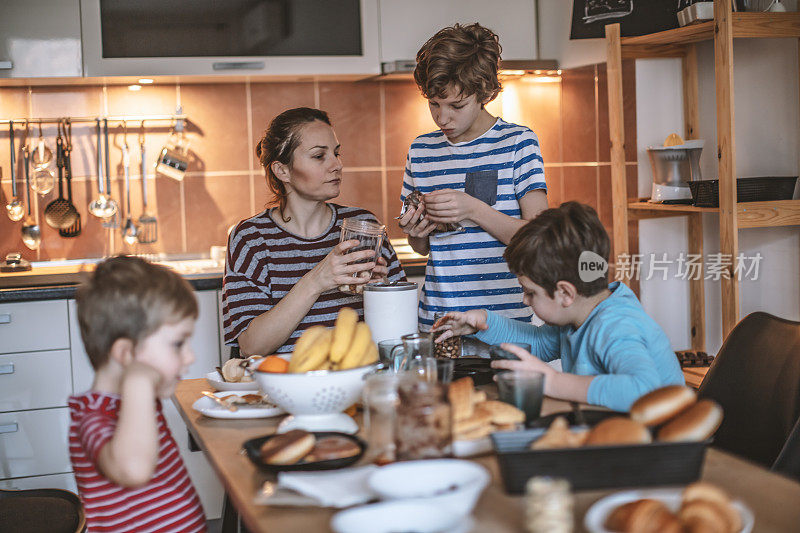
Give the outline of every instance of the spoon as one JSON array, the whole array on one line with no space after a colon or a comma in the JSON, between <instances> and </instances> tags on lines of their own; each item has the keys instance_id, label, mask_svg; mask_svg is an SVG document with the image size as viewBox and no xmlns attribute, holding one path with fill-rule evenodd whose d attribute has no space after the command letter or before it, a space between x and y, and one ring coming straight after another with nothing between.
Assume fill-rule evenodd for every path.
<instances>
[{"instance_id":1,"label":"spoon","mask_svg":"<svg viewBox=\"0 0 800 533\"><path fill-rule=\"evenodd\" d=\"M127 142L127 129L124 125L125 131L125 137L123 142L122 151L123 168L126 199L126 220L122 232L124 241L129 245L135 244L138 239L138 230L131 216L130 191L130 159L129 148Z\"/></svg>"},{"instance_id":2,"label":"spoon","mask_svg":"<svg viewBox=\"0 0 800 533\"><path fill-rule=\"evenodd\" d=\"M24 170L26 185L26 198L28 209L28 213L21 229L22 238L23 242L29 249L34 250L38 249L41 241L41 232L40 228L35 222L31 215L30 189L29 166L29 153L27 145L23 147L23 154Z\"/></svg>"},{"instance_id":3,"label":"spoon","mask_svg":"<svg viewBox=\"0 0 800 533\"><path fill-rule=\"evenodd\" d=\"M6 207L9 218L15 222L20 220L24 214L24 208L22 203L18 197L16 178L16 174L14 134L14 128L13 121L9 121L10 155L11 180L12 190L12 197ZM0 179L2 179L2 175L0 170Z\"/></svg>"},{"instance_id":4,"label":"spoon","mask_svg":"<svg viewBox=\"0 0 800 533\"><path fill-rule=\"evenodd\" d=\"M101 140L101 131L100 120L96 118L97 154L97 170L98 192L98 197L89 204L88 209L93 216L103 219L109 218L115 215L117 210L116 202L111 199L105 192L105 184L103 176L103 154Z\"/></svg>"}]
</instances>

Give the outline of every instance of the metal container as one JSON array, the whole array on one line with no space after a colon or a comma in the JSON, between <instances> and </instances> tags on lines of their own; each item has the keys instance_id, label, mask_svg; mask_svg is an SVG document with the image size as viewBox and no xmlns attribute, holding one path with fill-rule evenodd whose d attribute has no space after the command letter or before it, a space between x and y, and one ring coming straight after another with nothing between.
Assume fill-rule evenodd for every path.
<instances>
[{"instance_id":1,"label":"metal container","mask_svg":"<svg viewBox=\"0 0 800 533\"><path fill-rule=\"evenodd\" d=\"M651 162L653 185L653 190L651 201L656 202L684 200L691 200L691 192L688 186L688 181L700 181L702 177L699 163L704 141L700 140L692 140L680 145L665 147L649 147L647 151Z\"/></svg>"},{"instance_id":2,"label":"metal container","mask_svg":"<svg viewBox=\"0 0 800 533\"><path fill-rule=\"evenodd\" d=\"M418 303L418 283L401 281L393 283L371 283L364 286L364 313L365 321L372 333L372 338L376 343L389 339L397 339L408 334L417 333L418 329L417 307Z\"/></svg>"}]
</instances>

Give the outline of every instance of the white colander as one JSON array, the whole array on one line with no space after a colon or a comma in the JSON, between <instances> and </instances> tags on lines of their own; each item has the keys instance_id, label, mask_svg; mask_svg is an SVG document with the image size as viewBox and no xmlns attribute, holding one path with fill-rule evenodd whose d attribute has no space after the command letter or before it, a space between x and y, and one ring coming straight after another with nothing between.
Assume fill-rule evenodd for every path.
<instances>
[{"instance_id":1,"label":"white colander","mask_svg":"<svg viewBox=\"0 0 800 533\"><path fill-rule=\"evenodd\" d=\"M269 397L271 401L285 410L291 415L281 422L277 432L284 432L294 429L303 429L309 431L339 431L354 434L359 428L352 418L342 412L353 404L360 398L364 382L364 376L373 371L375 364L348 370L334 371L315 371L299 374L256 371L254 376L260 388Z\"/></svg>"}]
</instances>

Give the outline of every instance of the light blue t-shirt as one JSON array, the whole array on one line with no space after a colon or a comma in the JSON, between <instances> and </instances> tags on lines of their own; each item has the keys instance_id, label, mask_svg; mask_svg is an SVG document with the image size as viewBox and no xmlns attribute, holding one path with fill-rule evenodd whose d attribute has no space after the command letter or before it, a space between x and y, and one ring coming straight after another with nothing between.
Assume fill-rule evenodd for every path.
<instances>
[{"instance_id":1,"label":"light blue t-shirt","mask_svg":"<svg viewBox=\"0 0 800 533\"><path fill-rule=\"evenodd\" d=\"M504 318L492 312L487 312L488 330L475 334L479 339L490 344L506 342L531 343L533 354L546 362L561 358L562 371L574 374L596 376L588 387L588 403L605 406L616 411L628 411L632 403L641 396L657 388L669 385L685 385L685 380L678 361L666 335L657 323L647 315L633 292L624 284L615 282L609 285L612 294L595 307L580 327L544 325L539 327Z\"/></svg>"}]
</instances>

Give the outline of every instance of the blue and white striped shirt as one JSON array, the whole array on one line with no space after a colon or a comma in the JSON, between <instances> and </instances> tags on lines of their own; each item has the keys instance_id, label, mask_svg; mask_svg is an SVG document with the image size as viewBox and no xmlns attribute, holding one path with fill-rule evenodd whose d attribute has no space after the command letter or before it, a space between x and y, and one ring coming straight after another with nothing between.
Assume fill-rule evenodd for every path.
<instances>
[{"instance_id":1,"label":"blue and white striped shirt","mask_svg":"<svg viewBox=\"0 0 800 533\"><path fill-rule=\"evenodd\" d=\"M519 200L532 190L546 190L543 164L537 136L529 128L499 120L481 136L471 141L452 144L440 130L417 137L411 145L407 158L401 201L415 188L425 193L441 189L463 190L509 216L521 219ZM460 222L466 231L451 235L430 237L430 253L427 265L425 282L419 305L420 326L426 330L432 325L434 313L458 310L489 309L509 318L530 322L533 311L522 302L522 290L514 274L510 273L502 255L506 246L470 219Z\"/></svg>"}]
</instances>

